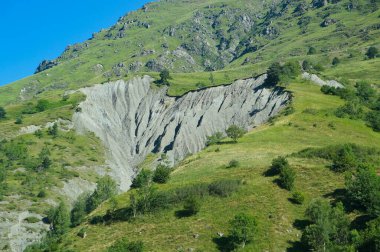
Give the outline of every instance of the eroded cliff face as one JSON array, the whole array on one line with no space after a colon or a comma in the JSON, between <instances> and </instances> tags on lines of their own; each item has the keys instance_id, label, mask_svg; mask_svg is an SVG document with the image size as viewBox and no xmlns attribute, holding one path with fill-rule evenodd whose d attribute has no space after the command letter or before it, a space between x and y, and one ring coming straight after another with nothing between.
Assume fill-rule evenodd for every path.
<instances>
[{"instance_id":1,"label":"eroded cliff face","mask_svg":"<svg viewBox=\"0 0 380 252\"><path fill-rule=\"evenodd\" d=\"M173 164L190 154L198 152L205 147L207 137L219 131L223 131L231 125L235 124L248 129L266 122L269 118L278 114L280 110L286 106L290 99L290 94L279 88L273 89L264 88L263 85L266 75L262 75L256 79L239 80L228 86L219 86L198 91L190 92L178 98L168 97L164 88L160 89L150 87L153 80L149 75L126 82L121 81L85 88L81 90L87 97L85 101L80 104L81 112L77 112L72 119L79 134L87 131L94 132L102 141L107 149L107 161L110 168L109 174L119 183L121 191L128 190L136 171L135 167L150 153L166 153Z\"/></svg>"}]
</instances>

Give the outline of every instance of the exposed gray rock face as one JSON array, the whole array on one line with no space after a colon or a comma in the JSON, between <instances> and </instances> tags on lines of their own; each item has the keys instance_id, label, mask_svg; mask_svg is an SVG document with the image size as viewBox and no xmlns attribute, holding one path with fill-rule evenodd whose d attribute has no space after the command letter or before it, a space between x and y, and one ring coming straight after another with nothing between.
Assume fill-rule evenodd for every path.
<instances>
[{"instance_id":1,"label":"exposed gray rock face","mask_svg":"<svg viewBox=\"0 0 380 252\"><path fill-rule=\"evenodd\" d=\"M316 75L314 74L310 74L306 72L305 71L302 75L302 78L309 80L314 83L320 86L328 86L338 88L344 88L344 86L340 83L334 80L326 80L328 81L323 80Z\"/></svg>"},{"instance_id":2,"label":"exposed gray rock face","mask_svg":"<svg viewBox=\"0 0 380 252\"><path fill-rule=\"evenodd\" d=\"M22 252L26 246L32 243L41 239L45 232L49 229L49 225L44 224L42 221L35 223L27 223L26 218L30 217L34 217L41 220L43 216L26 211L22 212L18 212L12 211L13 212L0 211L0 250L3 251Z\"/></svg>"},{"instance_id":3,"label":"exposed gray rock face","mask_svg":"<svg viewBox=\"0 0 380 252\"><path fill-rule=\"evenodd\" d=\"M255 79L240 80L228 86L222 86L191 92L177 98L167 96L165 87L159 90L151 88L152 77L136 78L128 82L121 81L85 88L81 90L88 98L80 104L82 111L75 114L73 118L74 125L79 133L89 131L93 132L101 139L108 150L107 158L111 176L119 183L121 190L128 190L132 179L135 175L135 167L144 160L147 154L151 152L158 153L162 152L167 154L172 163L179 161L189 154L198 152L204 147L208 136L219 131L223 131L233 124L239 125L248 129L265 122L284 108L290 99L290 95L280 89L267 89L262 86L266 77L265 75Z\"/></svg>"}]
</instances>

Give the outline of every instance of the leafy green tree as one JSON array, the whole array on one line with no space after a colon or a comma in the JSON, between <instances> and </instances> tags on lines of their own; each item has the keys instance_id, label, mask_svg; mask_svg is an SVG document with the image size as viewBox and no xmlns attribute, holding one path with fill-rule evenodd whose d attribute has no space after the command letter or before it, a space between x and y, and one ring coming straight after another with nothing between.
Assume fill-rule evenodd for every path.
<instances>
[{"instance_id":1,"label":"leafy green tree","mask_svg":"<svg viewBox=\"0 0 380 252\"><path fill-rule=\"evenodd\" d=\"M244 213L242 213L235 215L235 217L230 222L230 229L229 233L231 240L235 247L241 246L244 249L245 245L253 240L257 231L257 222L255 218L251 216Z\"/></svg>"},{"instance_id":2,"label":"leafy green tree","mask_svg":"<svg viewBox=\"0 0 380 252\"><path fill-rule=\"evenodd\" d=\"M51 226L51 234L55 236L60 236L64 234L68 231L70 224L70 215L68 210L66 206L63 202L60 202L60 203L57 207L50 210L48 214L48 218L50 222Z\"/></svg>"},{"instance_id":3,"label":"leafy green tree","mask_svg":"<svg viewBox=\"0 0 380 252\"><path fill-rule=\"evenodd\" d=\"M361 208L365 209L370 215L375 216L380 216L380 177L376 173L372 167L365 166L361 166L356 173L346 177L346 183L347 194L349 201L354 207Z\"/></svg>"},{"instance_id":4,"label":"leafy green tree","mask_svg":"<svg viewBox=\"0 0 380 252\"><path fill-rule=\"evenodd\" d=\"M49 135L53 136L53 138L57 137L58 135L58 124L56 123L54 123L53 126L49 127L48 132Z\"/></svg>"},{"instance_id":5,"label":"leafy green tree","mask_svg":"<svg viewBox=\"0 0 380 252\"><path fill-rule=\"evenodd\" d=\"M133 179L131 187L134 188L140 188L144 186L146 186L151 182L152 178L152 171L146 169L142 169L139 174Z\"/></svg>"},{"instance_id":6,"label":"leafy green tree","mask_svg":"<svg viewBox=\"0 0 380 252\"><path fill-rule=\"evenodd\" d=\"M49 105L49 101L44 99L39 99L41 100L38 100L36 107L36 108L38 112L42 112L46 110L47 109Z\"/></svg>"},{"instance_id":7,"label":"leafy green tree","mask_svg":"<svg viewBox=\"0 0 380 252\"><path fill-rule=\"evenodd\" d=\"M159 164L154 172L153 177L153 181L156 183L163 184L167 182L170 178L171 168L168 166L164 164Z\"/></svg>"},{"instance_id":8,"label":"leafy green tree","mask_svg":"<svg viewBox=\"0 0 380 252\"><path fill-rule=\"evenodd\" d=\"M170 85L169 80L170 78L171 80L170 73L167 69L165 69L161 71L159 77L160 75L160 84L169 86Z\"/></svg>"},{"instance_id":9,"label":"leafy green tree","mask_svg":"<svg viewBox=\"0 0 380 252\"><path fill-rule=\"evenodd\" d=\"M4 119L6 116L6 112L4 108L2 107L0 107L0 119Z\"/></svg>"},{"instance_id":10,"label":"leafy green tree","mask_svg":"<svg viewBox=\"0 0 380 252\"><path fill-rule=\"evenodd\" d=\"M294 188L294 183L296 175L295 171L289 166L285 166L281 169L279 177L280 185L284 188L290 191Z\"/></svg>"},{"instance_id":11,"label":"leafy green tree","mask_svg":"<svg viewBox=\"0 0 380 252\"><path fill-rule=\"evenodd\" d=\"M358 98L359 96L360 101L365 104L370 106L376 102L377 94L376 90L369 84L365 82L358 82L356 85L356 94Z\"/></svg>"},{"instance_id":12,"label":"leafy green tree","mask_svg":"<svg viewBox=\"0 0 380 252\"><path fill-rule=\"evenodd\" d=\"M97 187L96 189L91 195L88 199L86 205L86 211L89 212L93 211L93 210L103 202L109 199L117 193L117 186L115 182L111 177L107 175L101 178L97 181Z\"/></svg>"},{"instance_id":13,"label":"leafy green tree","mask_svg":"<svg viewBox=\"0 0 380 252\"><path fill-rule=\"evenodd\" d=\"M362 118L364 114L364 110L362 105L361 104L361 103L356 100L349 100L342 106L337 109L335 113L336 116L341 118L348 117L351 119L360 119Z\"/></svg>"},{"instance_id":14,"label":"leafy green tree","mask_svg":"<svg viewBox=\"0 0 380 252\"><path fill-rule=\"evenodd\" d=\"M216 132L216 133L212 135L207 137L207 140L206 145L208 146L215 145L220 143L224 137L223 133L221 132Z\"/></svg>"},{"instance_id":15,"label":"leafy green tree","mask_svg":"<svg viewBox=\"0 0 380 252\"><path fill-rule=\"evenodd\" d=\"M269 67L267 71L267 79L265 80L265 84L268 86L272 87L277 85L280 81L281 71L281 67L280 63L276 62L273 62Z\"/></svg>"},{"instance_id":16,"label":"leafy green tree","mask_svg":"<svg viewBox=\"0 0 380 252\"><path fill-rule=\"evenodd\" d=\"M304 195L300 192L294 192L292 195L292 199L291 199L294 203L299 204L303 204L304 200Z\"/></svg>"},{"instance_id":17,"label":"leafy green tree","mask_svg":"<svg viewBox=\"0 0 380 252\"><path fill-rule=\"evenodd\" d=\"M276 175L280 174L281 170L285 167L289 167L289 165L288 161L285 157L281 156L278 157L272 160L272 162L271 166L270 171L269 170L270 175Z\"/></svg>"},{"instance_id":18,"label":"leafy green tree","mask_svg":"<svg viewBox=\"0 0 380 252\"><path fill-rule=\"evenodd\" d=\"M38 168L39 171L45 170L49 168L51 166L52 162L50 158L50 152L46 145L44 146L39 154L39 160L40 164Z\"/></svg>"},{"instance_id":19,"label":"leafy green tree","mask_svg":"<svg viewBox=\"0 0 380 252\"><path fill-rule=\"evenodd\" d=\"M107 249L107 252L142 252L143 250L143 242L139 241L135 242L129 242L127 238L122 238L114 243L114 244Z\"/></svg>"},{"instance_id":20,"label":"leafy green tree","mask_svg":"<svg viewBox=\"0 0 380 252\"><path fill-rule=\"evenodd\" d=\"M360 247L359 251L363 251L374 252L380 251L380 217L377 218L367 223L367 226L364 232L363 236L363 242Z\"/></svg>"},{"instance_id":21,"label":"leafy green tree","mask_svg":"<svg viewBox=\"0 0 380 252\"><path fill-rule=\"evenodd\" d=\"M237 143L237 140L242 137L247 132L244 129L236 125L231 125L226 131L227 136L233 140L233 142Z\"/></svg>"},{"instance_id":22,"label":"leafy green tree","mask_svg":"<svg viewBox=\"0 0 380 252\"><path fill-rule=\"evenodd\" d=\"M367 123L374 131L379 132L380 132L380 111L371 111L366 115L366 119Z\"/></svg>"},{"instance_id":23,"label":"leafy green tree","mask_svg":"<svg viewBox=\"0 0 380 252\"><path fill-rule=\"evenodd\" d=\"M85 193L85 194L80 195L76 201L75 202L71 211L70 218L71 216L71 223L73 227L77 226L82 223L87 213L86 210L86 206L89 195Z\"/></svg>"},{"instance_id":24,"label":"leafy green tree","mask_svg":"<svg viewBox=\"0 0 380 252\"><path fill-rule=\"evenodd\" d=\"M350 145L344 145L343 148L339 149L336 156L333 157L333 159L332 170L336 172L344 172L350 170L357 167L357 160L355 155Z\"/></svg>"},{"instance_id":25,"label":"leafy green tree","mask_svg":"<svg viewBox=\"0 0 380 252\"><path fill-rule=\"evenodd\" d=\"M371 46L372 47L369 47L366 53L366 55L369 59L373 59L377 57L378 51L379 50L375 47Z\"/></svg>"},{"instance_id":26,"label":"leafy green tree","mask_svg":"<svg viewBox=\"0 0 380 252\"><path fill-rule=\"evenodd\" d=\"M199 198L197 197L190 197L185 201L184 206L184 210L191 215L195 215L200 211L201 207L201 202Z\"/></svg>"}]
</instances>

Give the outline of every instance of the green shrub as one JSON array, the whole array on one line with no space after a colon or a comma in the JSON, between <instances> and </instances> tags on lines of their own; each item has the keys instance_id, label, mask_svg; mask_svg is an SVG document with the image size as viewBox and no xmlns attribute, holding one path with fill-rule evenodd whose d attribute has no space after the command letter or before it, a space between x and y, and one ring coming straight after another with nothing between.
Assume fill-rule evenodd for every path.
<instances>
[{"instance_id":1,"label":"green shrub","mask_svg":"<svg viewBox=\"0 0 380 252\"><path fill-rule=\"evenodd\" d=\"M332 61L332 65L335 66L339 64L340 62L339 58L335 57L334 57Z\"/></svg>"},{"instance_id":2,"label":"green shrub","mask_svg":"<svg viewBox=\"0 0 380 252\"><path fill-rule=\"evenodd\" d=\"M58 124L56 123L54 123L53 126L49 127L48 130L48 134L52 136L53 136L53 138L57 137L58 135Z\"/></svg>"},{"instance_id":3,"label":"green shrub","mask_svg":"<svg viewBox=\"0 0 380 252\"><path fill-rule=\"evenodd\" d=\"M276 175L280 174L281 170L285 167L288 167L289 165L289 164L286 158L281 156L278 157L272 160L272 163L269 172L270 174L268 175Z\"/></svg>"},{"instance_id":4,"label":"green shrub","mask_svg":"<svg viewBox=\"0 0 380 252\"><path fill-rule=\"evenodd\" d=\"M170 79L171 79L169 71L166 69L165 69L161 71L160 74L160 80L157 82L162 85L166 85L168 86L170 85L169 80Z\"/></svg>"},{"instance_id":5,"label":"green shrub","mask_svg":"<svg viewBox=\"0 0 380 252\"><path fill-rule=\"evenodd\" d=\"M82 228L78 231L77 235L82 238L85 238L86 236L87 229L86 228Z\"/></svg>"},{"instance_id":6,"label":"green shrub","mask_svg":"<svg viewBox=\"0 0 380 252\"><path fill-rule=\"evenodd\" d=\"M50 231L52 235L56 236L60 236L64 234L68 231L70 224L70 215L66 205L62 202L55 208L50 209L48 215L48 219L51 225L51 229Z\"/></svg>"},{"instance_id":7,"label":"green shrub","mask_svg":"<svg viewBox=\"0 0 380 252\"><path fill-rule=\"evenodd\" d=\"M107 249L107 252L142 252L143 250L143 242L139 241L135 242L129 242L127 238L122 238L114 243L114 244Z\"/></svg>"},{"instance_id":8,"label":"green shrub","mask_svg":"<svg viewBox=\"0 0 380 252\"><path fill-rule=\"evenodd\" d=\"M358 101L353 100L345 103L346 104L342 106L337 109L335 113L336 116L341 118L348 117L351 119L359 119L363 118L364 114L364 110L362 106Z\"/></svg>"},{"instance_id":9,"label":"green shrub","mask_svg":"<svg viewBox=\"0 0 380 252\"><path fill-rule=\"evenodd\" d=\"M307 54L310 55L316 54L317 51L316 50L314 47L310 47Z\"/></svg>"},{"instance_id":10,"label":"green shrub","mask_svg":"<svg viewBox=\"0 0 380 252\"><path fill-rule=\"evenodd\" d=\"M240 126L235 125L231 125L226 131L227 136L233 140L236 143L239 138L243 137L243 135L247 132L244 129L239 127Z\"/></svg>"},{"instance_id":11,"label":"green shrub","mask_svg":"<svg viewBox=\"0 0 380 252\"><path fill-rule=\"evenodd\" d=\"M352 169L357 167L357 162L356 157L350 145L345 145L340 149L338 150L336 154L333 158L332 170L336 172L344 172Z\"/></svg>"},{"instance_id":12,"label":"green shrub","mask_svg":"<svg viewBox=\"0 0 380 252\"><path fill-rule=\"evenodd\" d=\"M370 47L369 47L366 53L366 55L369 59L373 59L377 57L378 53L378 49L376 47L372 46Z\"/></svg>"},{"instance_id":13,"label":"green shrub","mask_svg":"<svg viewBox=\"0 0 380 252\"><path fill-rule=\"evenodd\" d=\"M249 215L242 213L241 214L234 215L236 216L230 222L230 228L229 233L230 239L234 246L235 247L241 246L244 249L245 245L253 240L257 231L257 223L256 218L253 217Z\"/></svg>"},{"instance_id":14,"label":"green shrub","mask_svg":"<svg viewBox=\"0 0 380 252\"><path fill-rule=\"evenodd\" d=\"M81 194L74 203L70 214L71 224L73 227L77 226L82 223L82 222L86 216L87 212L86 211L87 202L89 198L89 195L87 194Z\"/></svg>"},{"instance_id":15,"label":"green shrub","mask_svg":"<svg viewBox=\"0 0 380 252\"><path fill-rule=\"evenodd\" d=\"M222 132L216 132L216 133L212 135L207 137L207 140L206 145L209 146L213 145L218 144L222 141L224 137Z\"/></svg>"},{"instance_id":16,"label":"green shrub","mask_svg":"<svg viewBox=\"0 0 380 252\"><path fill-rule=\"evenodd\" d=\"M366 121L369 127L370 126L374 131L379 132L380 132L380 111L370 111L366 116Z\"/></svg>"},{"instance_id":17,"label":"green shrub","mask_svg":"<svg viewBox=\"0 0 380 252\"><path fill-rule=\"evenodd\" d=\"M170 178L171 169L169 166L162 164L159 164L154 172L153 177L153 181L156 183L163 184L167 182Z\"/></svg>"},{"instance_id":18,"label":"green shrub","mask_svg":"<svg viewBox=\"0 0 380 252\"><path fill-rule=\"evenodd\" d=\"M42 112L46 110L49 106L49 102L48 100L40 99L42 100L38 100L36 107L36 109L38 112Z\"/></svg>"},{"instance_id":19,"label":"green shrub","mask_svg":"<svg viewBox=\"0 0 380 252\"><path fill-rule=\"evenodd\" d=\"M201 201L196 197L190 197L185 201L184 205L184 209L187 213L191 215L195 215L200 211L201 207Z\"/></svg>"},{"instance_id":20,"label":"green shrub","mask_svg":"<svg viewBox=\"0 0 380 252\"><path fill-rule=\"evenodd\" d=\"M38 199L39 198L45 198L46 196L46 191L42 190L37 194Z\"/></svg>"},{"instance_id":21,"label":"green shrub","mask_svg":"<svg viewBox=\"0 0 380 252\"><path fill-rule=\"evenodd\" d=\"M227 168L236 168L240 166L240 162L237 160L231 160L227 166Z\"/></svg>"},{"instance_id":22,"label":"green shrub","mask_svg":"<svg viewBox=\"0 0 380 252\"><path fill-rule=\"evenodd\" d=\"M113 196L116 195L117 191L117 186L115 182L111 177L107 175L101 178L97 181L97 187L95 191L88 198L86 204L86 212L88 213L92 211L103 202L107 200Z\"/></svg>"},{"instance_id":23,"label":"green shrub","mask_svg":"<svg viewBox=\"0 0 380 252\"><path fill-rule=\"evenodd\" d=\"M17 117L15 121L16 122L14 123L19 125L23 123L23 121L21 117Z\"/></svg>"},{"instance_id":24,"label":"green shrub","mask_svg":"<svg viewBox=\"0 0 380 252\"><path fill-rule=\"evenodd\" d=\"M237 191L240 185L240 180L229 179L225 179L223 180L215 181L209 185L209 191L210 195L216 195L222 197L226 197L230 196L233 192Z\"/></svg>"},{"instance_id":25,"label":"green shrub","mask_svg":"<svg viewBox=\"0 0 380 252\"><path fill-rule=\"evenodd\" d=\"M300 192L294 192L292 195L292 201L297 204L303 204L304 200L304 195Z\"/></svg>"},{"instance_id":26,"label":"green shrub","mask_svg":"<svg viewBox=\"0 0 380 252\"><path fill-rule=\"evenodd\" d=\"M4 119L6 116L6 112L4 108L2 107L0 107L0 119Z\"/></svg>"},{"instance_id":27,"label":"green shrub","mask_svg":"<svg viewBox=\"0 0 380 252\"><path fill-rule=\"evenodd\" d=\"M142 169L139 174L133 179L131 187L134 188L140 188L149 184L152 179L152 171L146 169Z\"/></svg>"},{"instance_id":28,"label":"green shrub","mask_svg":"<svg viewBox=\"0 0 380 252\"><path fill-rule=\"evenodd\" d=\"M279 180L280 184L283 188L288 190L290 191L293 189L294 185L295 177L296 175L294 170L289 166L284 166L281 170L279 176Z\"/></svg>"}]
</instances>

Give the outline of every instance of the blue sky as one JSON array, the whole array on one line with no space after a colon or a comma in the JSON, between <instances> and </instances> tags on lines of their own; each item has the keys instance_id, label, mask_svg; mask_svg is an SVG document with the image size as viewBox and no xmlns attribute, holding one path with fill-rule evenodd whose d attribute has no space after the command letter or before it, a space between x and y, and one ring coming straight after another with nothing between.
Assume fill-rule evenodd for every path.
<instances>
[{"instance_id":1,"label":"blue sky","mask_svg":"<svg viewBox=\"0 0 380 252\"><path fill-rule=\"evenodd\" d=\"M44 59L53 59L60 55L67 45L83 41L91 37L92 33L108 27L116 23L117 19L132 10L136 10L146 3L151 1L145 0L31 0L0 0L0 86L33 74L39 63Z\"/></svg>"}]
</instances>

